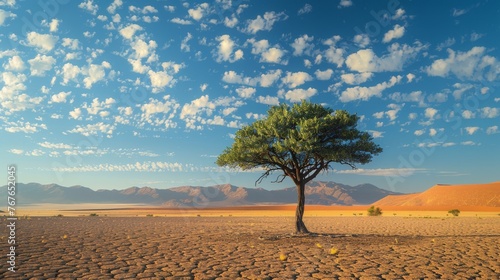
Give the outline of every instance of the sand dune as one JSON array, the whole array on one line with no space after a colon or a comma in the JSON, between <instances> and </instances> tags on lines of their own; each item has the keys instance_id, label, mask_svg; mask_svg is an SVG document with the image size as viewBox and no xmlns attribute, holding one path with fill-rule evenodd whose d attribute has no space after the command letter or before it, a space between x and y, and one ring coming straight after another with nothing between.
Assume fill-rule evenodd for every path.
<instances>
[{"instance_id":1,"label":"sand dune","mask_svg":"<svg viewBox=\"0 0 500 280\"><path fill-rule=\"evenodd\" d=\"M414 206L437 207L500 207L500 181L487 184L448 185L436 185L426 191L420 193L404 195L389 195L373 204L383 207L384 206Z\"/></svg>"}]
</instances>

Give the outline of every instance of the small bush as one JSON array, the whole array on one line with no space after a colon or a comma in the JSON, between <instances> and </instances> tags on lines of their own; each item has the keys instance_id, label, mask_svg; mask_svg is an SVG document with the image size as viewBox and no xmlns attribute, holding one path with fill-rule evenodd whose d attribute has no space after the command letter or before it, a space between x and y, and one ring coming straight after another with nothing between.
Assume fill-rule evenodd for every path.
<instances>
[{"instance_id":1,"label":"small bush","mask_svg":"<svg viewBox=\"0 0 500 280\"><path fill-rule=\"evenodd\" d=\"M448 213L449 213L456 217L457 216L459 216L460 212L460 210L456 209L451 209L453 210L449 210Z\"/></svg>"},{"instance_id":2,"label":"small bush","mask_svg":"<svg viewBox=\"0 0 500 280\"><path fill-rule=\"evenodd\" d=\"M382 210L378 207L375 208L375 206L371 206L367 211L368 212L368 216L378 216L382 215Z\"/></svg>"},{"instance_id":3,"label":"small bush","mask_svg":"<svg viewBox=\"0 0 500 280\"><path fill-rule=\"evenodd\" d=\"M94 217L97 216L99 215L97 213L92 213L88 215Z\"/></svg>"},{"instance_id":4,"label":"small bush","mask_svg":"<svg viewBox=\"0 0 500 280\"><path fill-rule=\"evenodd\" d=\"M153 214L147 214L146 217L153 217Z\"/></svg>"}]
</instances>

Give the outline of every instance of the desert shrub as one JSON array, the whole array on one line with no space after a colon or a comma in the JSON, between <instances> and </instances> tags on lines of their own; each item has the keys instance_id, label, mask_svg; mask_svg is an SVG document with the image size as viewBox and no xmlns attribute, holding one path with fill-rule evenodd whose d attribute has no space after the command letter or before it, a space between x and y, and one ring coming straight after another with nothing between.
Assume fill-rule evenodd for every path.
<instances>
[{"instance_id":1,"label":"desert shrub","mask_svg":"<svg viewBox=\"0 0 500 280\"><path fill-rule=\"evenodd\" d=\"M378 207L375 208L375 206L371 206L367 211L368 212L368 216L378 216L382 215L382 210Z\"/></svg>"},{"instance_id":2,"label":"desert shrub","mask_svg":"<svg viewBox=\"0 0 500 280\"><path fill-rule=\"evenodd\" d=\"M95 216L98 216L98 214L96 213L92 213L88 215L93 217Z\"/></svg>"},{"instance_id":3,"label":"desert shrub","mask_svg":"<svg viewBox=\"0 0 500 280\"><path fill-rule=\"evenodd\" d=\"M153 217L153 214L147 214L146 217Z\"/></svg>"},{"instance_id":4,"label":"desert shrub","mask_svg":"<svg viewBox=\"0 0 500 280\"><path fill-rule=\"evenodd\" d=\"M449 210L448 213L452 214L454 216L459 216L460 212L460 210L456 209L451 209L453 210Z\"/></svg>"}]
</instances>

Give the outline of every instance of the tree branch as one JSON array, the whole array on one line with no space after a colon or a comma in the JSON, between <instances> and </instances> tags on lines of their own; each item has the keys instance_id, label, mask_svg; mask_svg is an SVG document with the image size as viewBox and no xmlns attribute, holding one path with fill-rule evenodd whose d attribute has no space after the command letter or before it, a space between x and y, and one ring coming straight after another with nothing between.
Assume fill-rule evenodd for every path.
<instances>
[{"instance_id":1,"label":"tree branch","mask_svg":"<svg viewBox=\"0 0 500 280\"><path fill-rule=\"evenodd\" d=\"M340 161L339 163L344 165L348 165L353 169L357 169L357 167L353 164L346 161Z\"/></svg>"}]
</instances>

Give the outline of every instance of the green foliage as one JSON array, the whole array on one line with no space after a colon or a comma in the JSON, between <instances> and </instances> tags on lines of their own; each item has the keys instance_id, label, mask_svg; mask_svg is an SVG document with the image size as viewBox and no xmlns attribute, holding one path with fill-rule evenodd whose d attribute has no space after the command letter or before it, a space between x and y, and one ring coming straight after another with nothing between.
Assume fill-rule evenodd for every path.
<instances>
[{"instance_id":1,"label":"green foliage","mask_svg":"<svg viewBox=\"0 0 500 280\"><path fill-rule=\"evenodd\" d=\"M359 131L356 127L359 118L342 110L335 111L317 104L305 101L291 106L284 104L270 108L267 117L242 128L237 132L232 146L225 149L215 162L220 166L227 166L246 170L258 167L263 167L266 171L260 180L274 171L283 171L282 177L290 177L296 184L299 182L306 183L318 175L320 171L328 170L332 163L346 164L354 168L356 163L363 164L370 162L373 155L378 154L383 150L372 141L372 137L366 132Z\"/></svg>"},{"instance_id":2,"label":"green foliage","mask_svg":"<svg viewBox=\"0 0 500 280\"><path fill-rule=\"evenodd\" d=\"M93 217L95 216L98 216L98 214L96 213L92 213L88 215Z\"/></svg>"},{"instance_id":3,"label":"green foliage","mask_svg":"<svg viewBox=\"0 0 500 280\"><path fill-rule=\"evenodd\" d=\"M448 213L452 214L454 216L459 216L460 212L460 210L456 209L451 209L453 210L449 210Z\"/></svg>"},{"instance_id":4,"label":"green foliage","mask_svg":"<svg viewBox=\"0 0 500 280\"><path fill-rule=\"evenodd\" d=\"M367 211L368 212L368 216L378 216L382 215L382 211L381 208L377 207L375 209L375 206L371 206Z\"/></svg>"}]
</instances>

